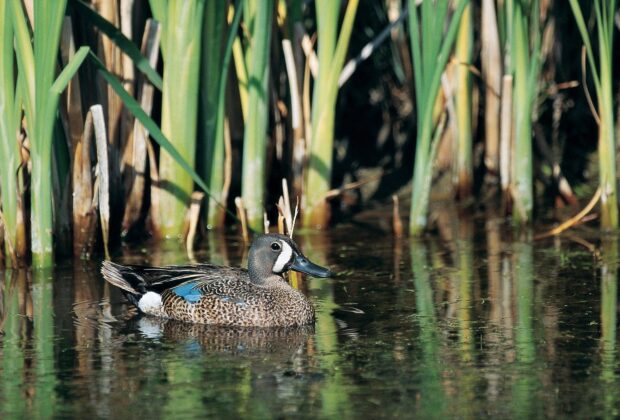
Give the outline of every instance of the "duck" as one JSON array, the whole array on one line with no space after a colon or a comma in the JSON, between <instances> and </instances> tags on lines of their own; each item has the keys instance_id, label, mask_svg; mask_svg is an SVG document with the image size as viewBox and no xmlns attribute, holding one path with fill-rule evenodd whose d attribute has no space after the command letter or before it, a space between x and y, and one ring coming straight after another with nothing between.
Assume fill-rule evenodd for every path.
<instances>
[{"instance_id":1,"label":"duck","mask_svg":"<svg viewBox=\"0 0 620 420\"><path fill-rule=\"evenodd\" d=\"M333 271L318 265L306 258L294 241L287 236L273 233L258 235L252 243L248 255L248 268L222 266L206 263L158 267L119 264L104 260L101 270L104 279L121 290L127 299L143 314L192 323L236 327L295 327L314 324L315 318L314 307L304 294L290 285L283 276L285 272L292 270L320 278L333 277Z\"/></svg>"}]
</instances>

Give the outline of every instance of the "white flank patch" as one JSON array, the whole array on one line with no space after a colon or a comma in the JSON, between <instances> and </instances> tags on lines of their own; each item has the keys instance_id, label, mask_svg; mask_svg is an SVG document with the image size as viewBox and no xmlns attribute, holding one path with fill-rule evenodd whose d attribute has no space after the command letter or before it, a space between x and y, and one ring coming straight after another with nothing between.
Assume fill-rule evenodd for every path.
<instances>
[{"instance_id":1,"label":"white flank patch","mask_svg":"<svg viewBox=\"0 0 620 420\"><path fill-rule=\"evenodd\" d=\"M142 296L138 303L138 306L141 311L147 314L156 315L161 315L162 302L161 295L157 293L153 292L148 292Z\"/></svg>"},{"instance_id":2,"label":"white flank patch","mask_svg":"<svg viewBox=\"0 0 620 420\"><path fill-rule=\"evenodd\" d=\"M292 248L287 243L283 241L279 241L281 245L282 249L273 267L272 271L275 273L282 273L286 265L291 259L293 252Z\"/></svg>"}]
</instances>

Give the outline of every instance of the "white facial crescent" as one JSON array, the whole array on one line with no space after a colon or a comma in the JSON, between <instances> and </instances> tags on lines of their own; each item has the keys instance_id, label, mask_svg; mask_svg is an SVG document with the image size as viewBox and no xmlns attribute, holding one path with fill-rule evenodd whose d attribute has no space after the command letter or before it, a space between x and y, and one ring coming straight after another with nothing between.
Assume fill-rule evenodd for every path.
<instances>
[{"instance_id":1,"label":"white facial crescent","mask_svg":"<svg viewBox=\"0 0 620 420\"><path fill-rule=\"evenodd\" d=\"M293 251L290 245L284 241L279 241L281 245L281 251L273 267L272 271L275 273L282 273L285 267L290 260L293 254Z\"/></svg>"}]
</instances>

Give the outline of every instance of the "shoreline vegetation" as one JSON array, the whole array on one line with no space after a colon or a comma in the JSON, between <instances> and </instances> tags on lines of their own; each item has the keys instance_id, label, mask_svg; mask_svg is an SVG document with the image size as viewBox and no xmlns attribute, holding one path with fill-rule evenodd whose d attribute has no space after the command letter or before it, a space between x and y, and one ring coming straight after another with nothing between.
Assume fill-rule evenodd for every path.
<instances>
[{"instance_id":1,"label":"shoreline vegetation","mask_svg":"<svg viewBox=\"0 0 620 420\"><path fill-rule=\"evenodd\" d=\"M549 217L565 206L574 215L594 196L601 233L618 229L617 144L618 69L614 67L616 0L570 0L570 9L557 0L369 0L235 0L63 1L0 0L0 221L0 263L6 267L26 266L47 267L63 256L83 257L108 252L124 240L139 241L148 237L186 241L189 252L196 237L242 224L255 232L279 225L298 199L301 227L320 230L378 203L388 208L393 199L394 235L421 236L434 226L428 208L438 195L457 204L463 213L474 214L484 206L520 228Z\"/></svg>"}]
</instances>

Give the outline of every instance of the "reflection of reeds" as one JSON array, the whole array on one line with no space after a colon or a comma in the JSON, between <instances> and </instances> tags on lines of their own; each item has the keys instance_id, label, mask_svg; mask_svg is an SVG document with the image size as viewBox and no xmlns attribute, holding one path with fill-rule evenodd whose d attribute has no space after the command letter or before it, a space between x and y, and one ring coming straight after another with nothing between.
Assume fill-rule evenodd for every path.
<instances>
[{"instance_id":1,"label":"reflection of reeds","mask_svg":"<svg viewBox=\"0 0 620 420\"><path fill-rule=\"evenodd\" d=\"M614 370L616 365L615 361L617 329L617 292L618 270L618 259L619 253L617 240L606 238L602 244L601 289L601 322L602 374L604 380L609 381L615 378Z\"/></svg>"},{"instance_id":2,"label":"reflection of reeds","mask_svg":"<svg viewBox=\"0 0 620 420\"><path fill-rule=\"evenodd\" d=\"M40 269L34 271L32 293L32 299L34 311L33 315L35 356L35 396L33 409L36 418L52 418L55 411L56 396L55 389L58 378L53 373L55 369L54 348L55 342L53 304L53 278L51 269Z\"/></svg>"},{"instance_id":3,"label":"reflection of reeds","mask_svg":"<svg viewBox=\"0 0 620 420\"><path fill-rule=\"evenodd\" d=\"M410 244L412 274L416 297L416 317L419 328L419 339L421 351L421 362L419 367L420 399L422 417L441 417L446 410L445 401L445 395L441 381L441 365L437 321L426 245L414 239Z\"/></svg>"},{"instance_id":4,"label":"reflection of reeds","mask_svg":"<svg viewBox=\"0 0 620 420\"><path fill-rule=\"evenodd\" d=\"M0 412L9 417L20 418L26 417L26 402L23 396L23 385L25 369L24 353L25 349L24 335L26 328L27 319L23 316L25 308L24 298L27 298L26 272L22 270L6 271L0 278L3 284L0 288L3 309L0 313L2 337L2 375L0 379Z\"/></svg>"},{"instance_id":5,"label":"reflection of reeds","mask_svg":"<svg viewBox=\"0 0 620 420\"><path fill-rule=\"evenodd\" d=\"M617 363L617 342L618 278L618 262L619 252L617 239L604 238L602 245L601 288L601 378L605 384L603 388L603 402L605 411L610 417L614 416L618 400L616 367Z\"/></svg>"}]
</instances>

